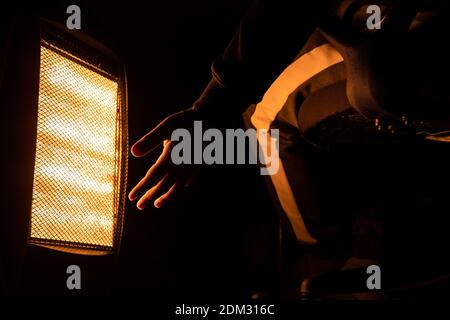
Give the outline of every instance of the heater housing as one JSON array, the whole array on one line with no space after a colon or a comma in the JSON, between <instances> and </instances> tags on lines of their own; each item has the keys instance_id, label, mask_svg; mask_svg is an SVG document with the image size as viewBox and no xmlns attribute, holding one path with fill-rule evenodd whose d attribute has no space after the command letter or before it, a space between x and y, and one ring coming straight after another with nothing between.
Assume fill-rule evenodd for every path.
<instances>
[{"instance_id":1,"label":"heater housing","mask_svg":"<svg viewBox=\"0 0 450 320\"><path fill-rule=\"evenodd\" d=\"M68 30L66 26L42 18L58 19L58 16L32 11L12 11L0 20L0 105L2 112L0 131L2 154L0 158L1 188L0 197L0 295L14 295L23 290L37 290L35 294L45 294L45 290L64 290L66 267L74 264L82 267L84 281L95 278L95 284L91 283L84 287L83 293L90 288L97 288L98 283L111 284L117 262L123 226L126 189L128 152L127 81L124 65L112 51L86 34L89 30ZM39 280L47 284L43 287L38 285Z\"/></svg>"},{"instance_id":2,"label":"heater housing","mask_svg":"<svg viewBox=\"0 0 450 320\"><path fill-rule=\"evenodd\" d=\"M28 236L29 243L66 251L88 254L101 254L110 253L118 249L122 230L127 172L128 137L127 132L127 96L126 77L124 67L112 52L89 37L78 32L68 31L63 27L43 20L40 24L40 51L38 99L36 125L36 143L32 198Z\"/></svg>"}]
</instances>

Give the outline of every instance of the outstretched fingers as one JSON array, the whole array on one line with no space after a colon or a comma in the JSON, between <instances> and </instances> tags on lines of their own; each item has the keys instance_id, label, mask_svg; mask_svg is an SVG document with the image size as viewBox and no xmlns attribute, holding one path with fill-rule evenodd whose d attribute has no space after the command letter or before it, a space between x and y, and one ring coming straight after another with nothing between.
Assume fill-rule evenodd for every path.
<instances>
[{"instance_id":1,"label":"outstretched fingers","mask_svg":"<svg viewBox=\"0 0 450 320\"><path fill-rule=\"evenodd\" d=\"M173 175L169 174L167 174L154 186L147 191L139 200L137 203L137 207L139 210L143 210L152 200L160 196L164 193L168 191L175 182Z\"/></svg>"},{"instance_id":2,"label":"outstretched fingers","mask_svg":"<svg viewBox=\"0 0 450 320\"><path fill-rule=\"evenodd\" d=\"M164 148L161 154L155 163L151 167L146 174L132 190L129 194L129 200L133 201L144 194L149 187L153 184L163 178L169 169L171 165L171 161L170 157L171 147L172 142L166 140L164 144Z\"/></svg>"}]
</instances>

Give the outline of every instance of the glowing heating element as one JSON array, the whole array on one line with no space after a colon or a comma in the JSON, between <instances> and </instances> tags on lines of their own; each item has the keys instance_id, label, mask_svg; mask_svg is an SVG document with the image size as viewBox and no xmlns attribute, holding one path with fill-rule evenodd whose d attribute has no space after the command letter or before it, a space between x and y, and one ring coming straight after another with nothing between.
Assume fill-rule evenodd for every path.
<instances>
[{"instance_id":1,"label":"glowing heating element","mask_svg":"<svg viewBox=\"0 0 450 320\"><path fill-rule=\"evenodd\" d=\"M41 48L38 117L35 167L31 218L30 239L38 242L62 244L71 247L112 248L116 223L118 190L117 183L117 169L120 162L120 153L117 148L118 120L118 82L96 71L82 61L59 49L43 44Z\"/></svg>"}]
</instances>

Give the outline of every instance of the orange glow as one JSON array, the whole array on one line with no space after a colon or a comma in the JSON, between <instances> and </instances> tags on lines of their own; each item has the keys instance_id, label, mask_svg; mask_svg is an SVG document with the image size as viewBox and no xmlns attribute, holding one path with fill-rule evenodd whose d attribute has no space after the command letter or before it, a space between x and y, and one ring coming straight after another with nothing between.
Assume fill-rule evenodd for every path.
<instances>
[{"instance_id":1,"label":"orange glow","mask_svg":"<svg viewBox=\"0 0 450 320\"><path fill-rule=\"evenodd\" d=\"M115 179L119 155L116 151L116 137L118 97L118 83L65 56L46 46L41 46L41 58L36 153L32 208L31 229L31 240L53 240L98 246L112 247L114 239L114 226L117 215Z\"/></svg>"}]
</instances>

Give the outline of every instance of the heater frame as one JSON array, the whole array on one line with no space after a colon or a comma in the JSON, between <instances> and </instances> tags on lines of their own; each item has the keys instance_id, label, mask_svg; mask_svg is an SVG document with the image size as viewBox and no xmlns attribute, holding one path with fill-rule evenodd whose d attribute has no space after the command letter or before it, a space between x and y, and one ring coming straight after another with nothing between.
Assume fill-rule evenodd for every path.
<instances>
[{"instance_id":1,"label":"heater frame","mask_svg":"<svg viewBox=\"0 0 450 320\"><path fill-rule=\"evenodd\" d=\"M44 46L73 61L112 80L117 81L118 85L116 133L116 153L118 150L120 155L115 168L114 195L115 220L113 234L113 242L112 247L75 242L60 240L51 240L31 237L31 220L32 214L30 201L29 221L27 239L28 244L44 247L55 250L84 255L103 255L112 254L119 251L122 234L125 209L128 166L128 101L126 71L124 65L113 52L89 36L77 30L67 30L64 26L48 20L41 19L39 23L40 47ZM37 129L37 116L35 125ZM40 69L40 57L39 59L39 71ZM35 145L37 140L35 136Z\"/></svg>"}]
</instances>

